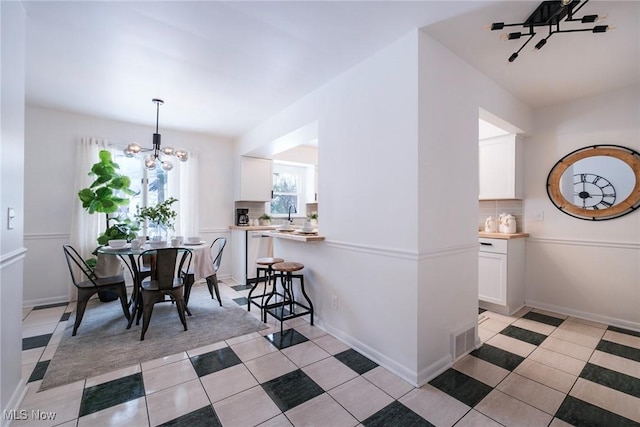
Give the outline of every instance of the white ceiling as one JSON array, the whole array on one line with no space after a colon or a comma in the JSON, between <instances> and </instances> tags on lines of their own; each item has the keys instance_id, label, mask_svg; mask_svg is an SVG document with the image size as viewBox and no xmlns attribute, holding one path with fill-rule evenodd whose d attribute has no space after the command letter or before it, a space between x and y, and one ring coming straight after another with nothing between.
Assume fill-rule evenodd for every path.
<instances>
[{"instance_id":1,"label":"white ceiling","mask_svg":"<svg viewBox=\"0 0 640 427\"><path fill-rule=\"evenodd\" d=\"M448 1L314 1L273 1L117 2L89 1L24 1L27 17L27 66L26 81L27 103L149 125L155 124L155 106L150 99L159 97L166 102L160 109L160 128L172 128L232 137L248 130L372 54L416 28L424 27L428 33L531 106L546 105L638 82L640 74L640 2L593 1L584 8L609 14L609 23L618 26L616 32L601 34L555 34L541 52L524 51L515 63L506 63L517 42L500 42L498 33L481 30L490 21L523 21L539 3L524 1Z\"/></svg>"}]
</instances>

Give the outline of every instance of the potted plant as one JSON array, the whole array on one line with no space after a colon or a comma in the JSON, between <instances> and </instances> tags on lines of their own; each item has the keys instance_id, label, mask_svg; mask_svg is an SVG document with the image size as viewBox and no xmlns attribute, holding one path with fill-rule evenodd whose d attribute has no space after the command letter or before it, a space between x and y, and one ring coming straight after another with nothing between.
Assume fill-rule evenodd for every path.
<instances>
[{"instance_id":1,"label":"potted plant","mask_svg":"<svg viewBox=\"0 0 640 427\"><path fill-rule=\"evenodd\" d=\"M177 214L171 207L171 205L179 200L171 197L152 207L137 208L137 212L135 216L137 220L142 221L146 220L151 224L154 229L156 234L153 239L156 240L166 240L166 236L164 236L169 229L174 230L174 224Z\"/></svg>"},{"instance_id":2,"label":"potted plant","mask_svg":"<svg viewBox=\"0 0 640 427\"><path fill-rule=\"evenodd\" d=\"M116 213L120 206L127 206L130 200L126 197L135 193L130 188L131 182L129 177L118 173L119 165L112 160L111 152L102 149L99 153L99 161L93 165L88 175L97 177L88 188L81 189L78 193L78 197L89 214L104 213L106 221L106 230L96 238L99 245L103 245L112 239L129 239L134 238L137 225L127 218L119 216L110 217L110 215ZM113 257L103 257L98 254L96 258L88 259L87 263L96 269L96 274L107 276L118 274L121 268L119 261ZM108 292L100 292L99 296L102 301L109 301L118 297Z\"/></svg>"},{"instance_id":3,"label":"potted plant","mask_svg":"<svg viewBox=\"0 0 640 427\"><path fill-rule=\"evenodd\" d=\"M272 217L266 213L264 213L258 218L261 226L267 226L271 225L271 221Z\"/></svg>"},{"instance_id":4,"label":"potted plant","mask_svg":"<svg viewBox=\"0 0 640 427\"><path fill-rule=\"evenodd\" d=\"M318 215L317 211L313 211L307 215L307 217L311 223L312 225L316 226L318 223Z\"/></svg>"}]
</instances>

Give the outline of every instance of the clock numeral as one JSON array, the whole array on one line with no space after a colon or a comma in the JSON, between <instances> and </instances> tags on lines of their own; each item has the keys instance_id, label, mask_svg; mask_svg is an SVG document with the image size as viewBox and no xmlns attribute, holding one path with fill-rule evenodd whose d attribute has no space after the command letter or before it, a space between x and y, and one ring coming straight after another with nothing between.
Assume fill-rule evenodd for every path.
<instances>
[{"instance_id":1,"label":"clock numeral","mask_svg":"<svg viewBox=\"0 0 640 427\"><path fill-rule=\"evenodd\" d=\"M590 207L594 210L599 210L598 206L596 205L594 205Z\"/></svg>"},{"instance_id":2,"label":"clock numeral","mask_svg":"<svg viewBox=\"0 0 640 427\"><path fill-rule=\"evenodd\" d=\"M594 184L598 184L596 183L602 179L601 177L596 175L593 181L591 182Z\"/></svg>"},{"instance_id":3,"label":"clock numeral","mask_svg":"<svg viewBox=\"0 0 640 427\"><path fill-rule=\"evenodd\" d=\"M584 182L583 183L587 182L587 174L580 174L580 182Z\"/></svg>"},{"instance_id":4,"label":"clock numeral","mask_svg":"<svg viewBox=\"0 0 640 427\"><path fill-rule=\"evenodd\" d=\"M603 199L600 203L600 204L605 206L607 208L611 207L612 205L613 207L613 204L608 202L604 200Z\"/></svg>"},{"instance_id":5,"label":"clock numeral","mask_svg":"<svg viewBox=\"0 0 640 427\"><path fill-rule=\"evenodd\" d=\"M602 197L606 197L615 198L616 194L614 193L612 194L603 194Z\"/></svg>"}]
</instances>

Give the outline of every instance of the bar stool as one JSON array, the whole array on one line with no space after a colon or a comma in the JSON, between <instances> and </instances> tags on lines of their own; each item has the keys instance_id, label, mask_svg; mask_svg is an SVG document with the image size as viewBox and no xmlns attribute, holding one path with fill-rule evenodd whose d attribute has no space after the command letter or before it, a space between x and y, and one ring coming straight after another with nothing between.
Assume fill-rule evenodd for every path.
<instances>
[{"instance_id":1,"label":"bar stool","mask_svg":"<svg viewBox=\"0 0 640 427\"><path fill-rule=\"evenodd\" d=\"M276 276L272 266L277 263L282 263L285 259L272 257L258 258L255 263L262 267L256 267L256 281L248 295L248 301L247 308L249 312L252 304L256 305L261 311L261 318L263 322L266 322L266 310L264 309L265 301L265 297L272 294L275 290ZM253 296L252 295L260 282L260 273L264 274L265 287L262 294ZM272 292L267 293L269 284L272 286Z\"/></svg>"},{"instance_id":2,"label":"bar stool","mask_svg":"<svg viewBox=\"0 0 640 427\"><path fill-rule=\"evenodd\" d=\"M281 262L272 265L275 276L280 276L283 290L282 294L278 294L275 289L275 285L264 306L265 312L271 315L275 318L280 321L280 330L281 336L283 331L283 321L310 314L310 325L314 324L313 315L314 311L312 303L305 291L303 274L292 274L303 269L304 265L297 262ZM298 279L301 292L308 305L305 305L295 300L293 289L293 279ZM270 304L270 299L275 296L281 296L282 300ZM285 307L288 307L288 311L285 311Z\"/></svg>"}]
</instances>

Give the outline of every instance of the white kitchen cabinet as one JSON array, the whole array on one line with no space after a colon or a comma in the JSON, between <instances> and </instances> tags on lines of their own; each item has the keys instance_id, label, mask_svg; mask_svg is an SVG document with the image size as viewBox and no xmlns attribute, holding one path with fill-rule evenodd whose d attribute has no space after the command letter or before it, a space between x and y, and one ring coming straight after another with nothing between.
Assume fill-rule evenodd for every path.
<instances>
[{"instance_id":1,"label":"white kitchen cabinet","mask_svg":"<svg viewBox=\"0 0 640 427\"><path fill-rule=\"evenodd\" d=\"M248 157L241 156L240 160L239 169L239 176L237 182L236 201L244 201L267 202L271 201L272 195L272 161L268 159Z\"/></svg>"},{"instance_id":2,"label":"white kitchen cabinet","mask_svg":"<svg viewBox=\"0 0 640 427\"><path fill-rule=\"evenodd\" d=\"M512 314L524 306L525 292L524 279L525 249L525 238L504 239L480 238L479 261L479 306L492 311L508 315Z\"/></svg>"},{"instance_id":3,"label":"white kitchen cabinet","mask_svg":"<svg viewBox=\"0 0 640 427\"><path fill-rule=\"evenodd\" d=\"M307 192L306 203L318 203L318 167L315 165L312 169L310 168L306 178L310 181L307 186Z\"/></svg>"},{"instance_id":4,"label":"white kitchen cabinet","mask_svg":"<svg viewBox=\"0 0 640 427\"><path fill-rule=\"evenodd\" d=\"M523 199L523 151L521 138L514 134L510 134L479 141L479 200L508 199Z\"/></svg>"}]
</instances>

